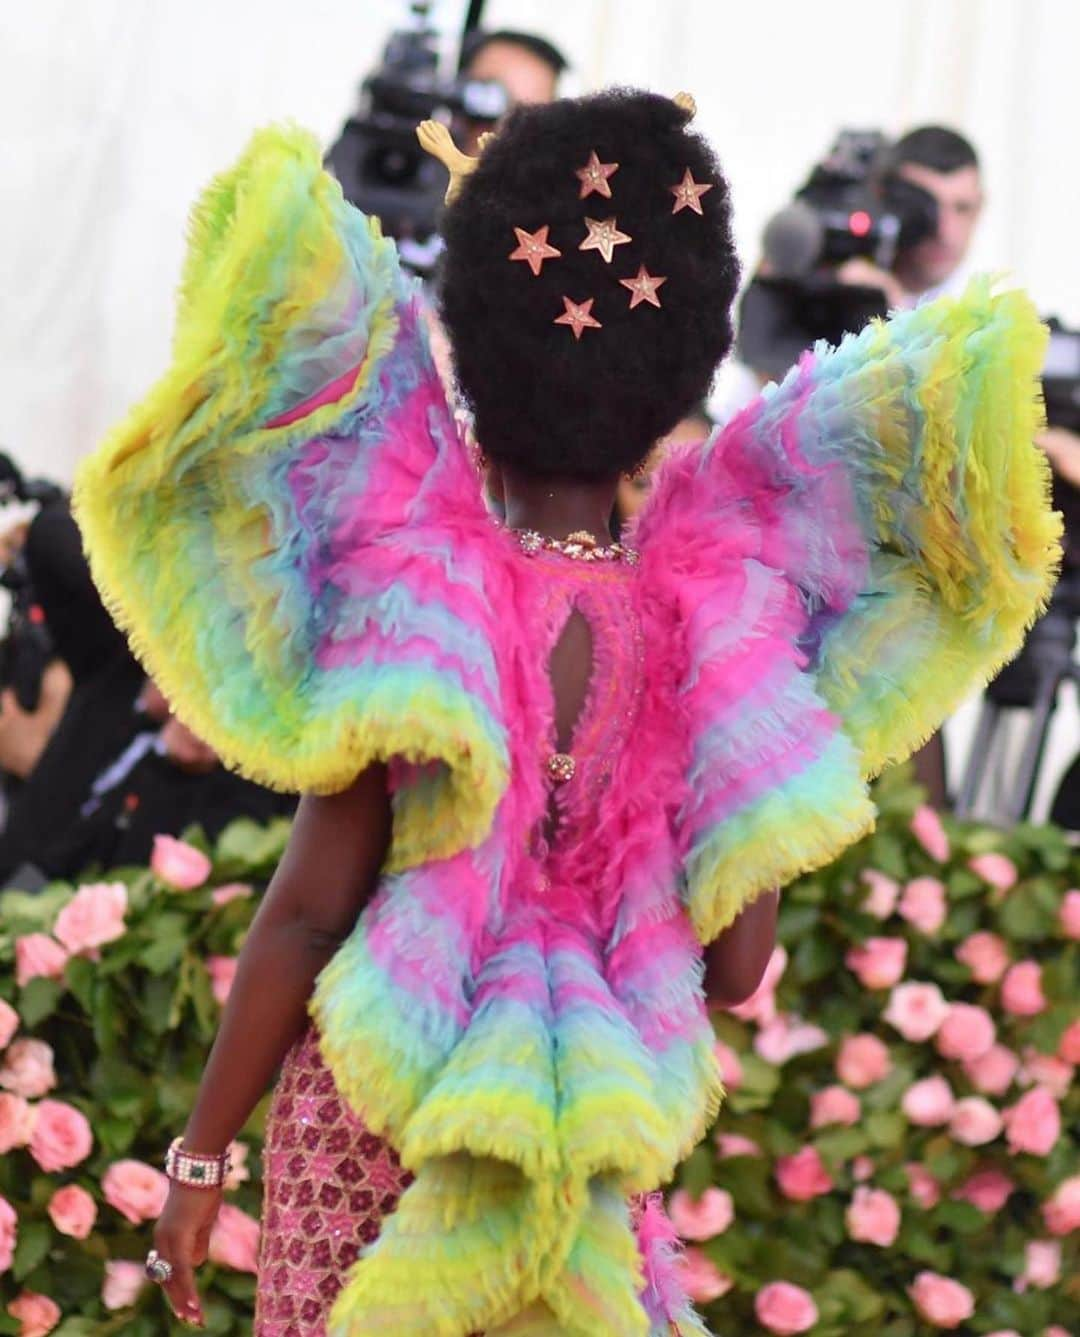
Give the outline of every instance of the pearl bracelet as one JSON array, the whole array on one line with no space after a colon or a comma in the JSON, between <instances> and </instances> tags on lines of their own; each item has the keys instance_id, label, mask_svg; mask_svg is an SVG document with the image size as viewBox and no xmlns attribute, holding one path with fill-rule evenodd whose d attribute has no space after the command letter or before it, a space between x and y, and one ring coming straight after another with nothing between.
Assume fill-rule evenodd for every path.
<instances>
[{"instance_id":1,"label":"pearl bracelet","mask_svg":"<svg viewBox=\"0 0 1080 1337\"><path fill-rule=\"evenodd\" d=\"M186 1151L182 1145L183 1139L178 1137L171 1144L165 1156L165 1173L170 1180L191 1187L211 1189L223 1186L232 1166L229 1151L218 1155L208 1155Z\"/></svg>"}]
</instances>

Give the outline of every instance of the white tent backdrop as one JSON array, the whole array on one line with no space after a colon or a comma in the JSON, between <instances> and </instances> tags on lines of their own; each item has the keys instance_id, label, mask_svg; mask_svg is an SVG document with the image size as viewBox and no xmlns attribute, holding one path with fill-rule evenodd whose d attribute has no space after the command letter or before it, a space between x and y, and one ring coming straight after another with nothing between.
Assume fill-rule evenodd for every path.
<instances>
[{"instance_id":1,"label":"white tent backdrop","mask_svg":"<svg viewBox=\"0 0 1080 1337\"><path fill-rule=\"evenodd\" d=\"M293 117L329 142L353 103L356 82L376 61L386 35L406 14L405 0L105 0L8 0L0 6L0 94L3 209L0 213L0 440L30 471L68 479L76 462L165 366L187 206L201 186L239 151L251 128L269 120ZM715 142L733 185L739 250L752 263L763 223L789 196L841 126L880 127L892 133L931 119L951 123L974 139L983 160L989 202L973 257L980 267L1010 271L1032 290L1041 309L1080 324L1080 264L1076 242L1080 187L1074 141L1080 118L1080 5L1073 0L900 0L886 7L859 0L828 0L812 6L791 0L489 0L486 23L545 32L565 50L575 67L566 89L574 93L615 81L697 96L700 126ZM464 0L436 0L435 16L449 34L461 22Z\"/></svg>"}]
</instances>

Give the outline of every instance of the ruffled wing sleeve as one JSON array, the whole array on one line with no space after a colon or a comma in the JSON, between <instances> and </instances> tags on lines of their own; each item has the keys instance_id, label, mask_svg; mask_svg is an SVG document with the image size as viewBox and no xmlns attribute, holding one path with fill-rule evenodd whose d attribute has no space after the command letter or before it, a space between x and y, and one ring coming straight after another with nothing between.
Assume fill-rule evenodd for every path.
<instances>
[{"instance_id":1,"label":"ruffled wing sleeve","mask_svg":"<svg viewBox=\"0 0 1080 1337\"><path fill-rule=\"evenodd\" d=\"M1045 334L1023 293L994 296L981 280L960 299L944 299L873 325L833 350L822 344L806 355L780 386L770 386L703 449L678 456L665 468L637 533L645 561L683 607L688 668L681 692L692 738L691 794L681 815L689 905L702 940L714 938L757 893L829 861L874 824L866 780L914 751L959 703L1015 654L1052 590L1059 554L1060 519L1049 508L1049 469L1034 440L1043 419L1037 388Z\"/></svg>"},{"instance_id":2,"label":"ruffled wing sleeve","mask_svg":"<svg viewBox=\"0 0 1080 1337\"><path fill-rule=\"evenodd\" d=\"M275 789L328 792L344 788L371 762L396 758L417 768L415 820L395 825L393 861L398 867L453 852L482 838L506 781L507 753L483 578L485 515L477 477L456 432L427 344L418 294L376 223L349 206L321 164L316 141L298 130L260 131L236 166L211 184L195 210L170 370L80 470L74 499L96 581L137 654L185 720L235 769Z\"/></svg>"}]
</instances>

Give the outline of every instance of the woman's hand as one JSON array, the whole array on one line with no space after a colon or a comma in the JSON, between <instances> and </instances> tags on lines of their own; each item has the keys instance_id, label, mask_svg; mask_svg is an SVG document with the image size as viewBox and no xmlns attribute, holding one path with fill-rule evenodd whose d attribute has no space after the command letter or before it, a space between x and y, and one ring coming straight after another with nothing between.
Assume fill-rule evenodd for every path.
<instances>
[{"instance_id":1,"label":"woman's hand","mask_svg":"<svg viewBox=\"0 0 1080 1337\"><path fill-rule=\"evenodd\" d=\"M223 1197L222 1189L191 1188L172 1182L165 1207L154 1230L154 1246L160 1257L172 1266L172 1276L163 1287L176 1314L183 1322L199 1326L203 1325L203 1316L194 1277L194 1269L206 1262L210 1237Z\"/></svg>"}]
</instances>

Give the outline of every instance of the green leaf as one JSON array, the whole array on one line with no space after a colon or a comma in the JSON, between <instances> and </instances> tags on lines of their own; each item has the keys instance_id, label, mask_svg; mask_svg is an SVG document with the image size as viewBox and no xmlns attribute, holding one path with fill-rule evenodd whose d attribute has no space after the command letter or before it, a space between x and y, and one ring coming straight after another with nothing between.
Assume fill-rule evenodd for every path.
<instances>
[{"instance_id":1,"label":"green leaf","mask_svg":"<svg viewBox=\"0 0 1080 1337\"><path fill-rule=\"evenodd\" d=\"M161 975L179 964L188 942L189 930L187 916L177 912L163 912L155 916L153 923L154 938L140 955L139 961L151 974Z\"/></svg>"},{"instance_id":2,"label":"green leaf","mask_svg":"<svg viewBox=\"0 0 1080 1337\"><path fill-rule=\"evenodd\" d=\"M21 1282L46 1256L50 1250L52 1233L49 1224L39 1221L33 1221L20 1224L12 1269L15 1280Z\"/></svg>"},{"instance_id":3,"label":"green leaf","mask_svg":"<svg viewBox=\"0 0 1080 1337\"><path fill-rule=\"evenodd\" d=\"M997 914L1000 931L1008 939L1030 942L1053 935L1055 928L1054 914L1041 905L1037 896L1033 895L1030 887L1022 884L1013 889L999 906Z\"/></svg>"},{"instance_id":4,"label":"green leaf","mask_svg":"<svg viewBox=\"0 0 1080 1337\"><path fill-rule=\"evenodd\" d=\"M72 957L67 963L65 969L65 982L68 990L76 999L88 1015L92 1014L93 997L96 975L94 963L82 957Z\"/></svg>"},{"instance_id":5,"label":"green leaf","mask_svg":"<svg viewBox=\"0 0 1080 1337\"><path fill-rule=\"evenodd\" d=\"M38 977L29 981L22 991L19 999L18 1010L22 1021L25 1027L32 1030L53 1015L64 990L62 985L59 981L42 977Z\"/></svg>"},{"instance_id":6,"label":"green leaf","mask_svg":"<svg viewBox=\"0 0 1080 1337\"><path fill-rule=\"evenodd\" d=\"M875 1110L866 1117L864 1125L869 1144L881 1149L894 1149L901 1146L907 1134L907 1120L899 1110Z\"/></svg>"},{"instance_id":7,"label":"green leaf","mask_svg":"<svg viewBox=\"0 0 1080 1337\"><path fill-rule=\"evenodd\" d=\"M932 1210L932 1219L941 1226L951 1229L962 1235L975 1234L983 1230L987 1224L987 1216L972 1204L964 1201L944 1201Z\"/></svg>"}]
</instances>

